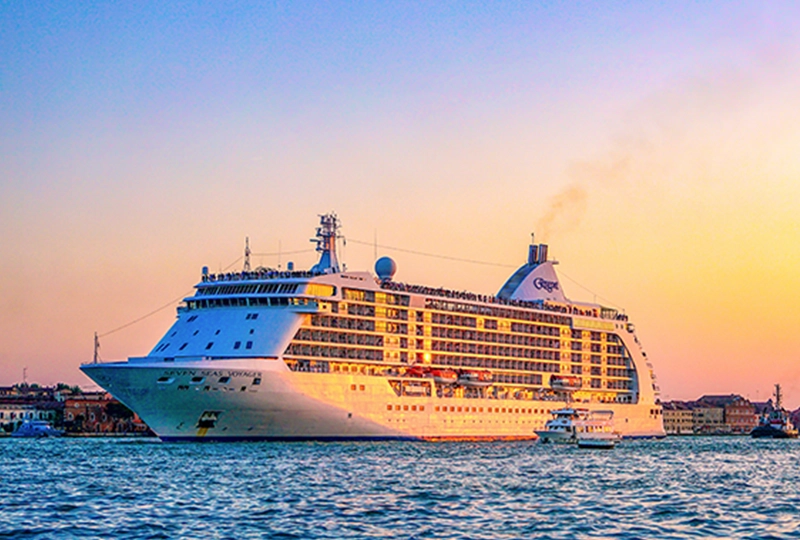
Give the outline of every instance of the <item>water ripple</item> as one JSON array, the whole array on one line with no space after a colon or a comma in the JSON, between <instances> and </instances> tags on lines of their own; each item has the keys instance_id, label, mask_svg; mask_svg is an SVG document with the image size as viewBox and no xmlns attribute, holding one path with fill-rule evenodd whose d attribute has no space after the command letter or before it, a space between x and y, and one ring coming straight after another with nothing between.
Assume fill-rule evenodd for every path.
<instances>
[{"instance_id":1,"label":"water ripple","mask_svg":"<svg viewBox=\"0 0 800 540\"><path fill-rule=\"evenodd\" d=\"M800 449L798 441L757 441L745 438L679 438L660 441L627 441L614 450L603 452L531 443L345 443L166 444L155 440L54 439L48 441L0 439L0 538L114 538L133 539L184 538L517 538L792 538L800 534L796 509L800 503L797 466Z\"/></svg>"}]
</instances>

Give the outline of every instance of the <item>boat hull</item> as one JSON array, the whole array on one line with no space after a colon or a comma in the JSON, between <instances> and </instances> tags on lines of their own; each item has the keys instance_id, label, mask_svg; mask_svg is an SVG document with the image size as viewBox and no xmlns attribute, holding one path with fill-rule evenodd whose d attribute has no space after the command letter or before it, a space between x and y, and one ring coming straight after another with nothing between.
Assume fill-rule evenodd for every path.
<instances>
[{"instance_id":1,"label":"boat hull","mask_svg":"<svg viewBox=\"0 0 800 540\"><path fill-rule=\"evenodd\" d=\"M762 425L755 428L750 435L754 438L768 438L779 439L798 438L798 433L796 430L786 431L767 425Z\"/></svg>"},{"instance_id":2,"label":"boat hull","mask_svg":"<svg viewBox=\"0 0 800 540\"><path fill-rule=\"evenodd\" d=\"M92 364L81 367L87 375L138 414L162 440L371 440L394 439L434 440L512 440L537 438L536 429L543 429L553 410L563 407L563 402L503 399L438 397L435 391L428 395L399 395L386 377L353 374L293 372L279 359L238 359L214 361ZM620 420L622 435L630 437L662 437L663 433L660 419L649 414L650 407L645 404L617 404L611 406ZM597 403L597 408L608 409L608 403Z\"/></svg>"}]
</instances>

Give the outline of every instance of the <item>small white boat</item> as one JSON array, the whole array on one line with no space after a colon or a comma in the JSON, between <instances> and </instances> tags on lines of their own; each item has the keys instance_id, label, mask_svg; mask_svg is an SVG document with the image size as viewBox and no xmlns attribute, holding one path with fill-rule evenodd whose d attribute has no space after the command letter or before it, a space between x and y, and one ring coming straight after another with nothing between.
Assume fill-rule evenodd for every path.
<instances>
[{"instance_id":1,"label":"small white boat","mask_svg":"<svg viewBox=\"0 0 800 540\"><path fill-rule=\"evenodd\" d=\"M26 420L12 433L12 437L29 437L33 438L52 437L57 437L63 435L63 432L52 427L49 422L42 420Z\"/></svg>"},{"instance_id":2,"label":"small white boat","mask_svg":"<svg viewBox=\"0 0 800 540\"><path fill-rule=\"evenodd\" d=\"M576 426L576 435L577 443L580 448L592 448L607 449L614 448L621 438L619 434L613 430L613 411L593 411L588 415L586 419L580 422Z\"/></svg>"},{"instance_id":3,"label":"small white boat","mask_svg":"<svg viewBox=\"0 0 800 540\"><path fill-rule=\"evenodd\" d=\"M598 411L591 411L587 409L565 408L552 411L553 418L545 423L545 430L535 431L543 443L550 442L576 444L580 447L591 448L612 448L620 441L620 436L613 428L613 411L602 410Z\"/></svg>"},{"instance_id":4,"label":"small white boat","mask_svg":"<svg viewBox=\"0 0 800 540\"><path fill-rule=\"evenodd\" d=\"M564 408L551 411L552 418L545 423L545 429L534 431L537 435L542 443L564 443L573 444L577 442L576 428L576 424L586 419L589 413L588 409L568 408Z\"/></svg>"}]
</instances>

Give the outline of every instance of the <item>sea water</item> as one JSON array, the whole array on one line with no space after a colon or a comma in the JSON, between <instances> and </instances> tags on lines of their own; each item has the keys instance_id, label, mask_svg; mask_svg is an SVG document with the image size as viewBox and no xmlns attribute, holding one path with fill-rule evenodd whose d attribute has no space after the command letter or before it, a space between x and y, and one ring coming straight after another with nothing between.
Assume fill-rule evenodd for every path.
<instances>
[{"instance_id":1,"label":"sea water","mask_svg":"<svg viewBox=\"0 0 800 540\"><path fill-rule=\"evenodd\" d=\"M164 443L154 439L0 439L0 538L316 538L795 538L800 536L800 442L727 437L688 437L624 442L612 450L591 450L529 442L455 443L392 442L315 443Z\"/></svg>"}]
</instances>

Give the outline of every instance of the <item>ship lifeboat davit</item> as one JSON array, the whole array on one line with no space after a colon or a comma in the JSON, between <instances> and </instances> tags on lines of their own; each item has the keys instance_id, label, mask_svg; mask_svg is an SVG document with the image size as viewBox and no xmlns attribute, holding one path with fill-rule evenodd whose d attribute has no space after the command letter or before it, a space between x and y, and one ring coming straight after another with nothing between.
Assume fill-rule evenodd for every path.
<instances>
[{"instance_id":1,"label":"ship lifeboat davit","mask_svg":"<svg viewBox=\"0 0 800 540\"><path fill-rule=\"evenodd\" d=\"M458 377L455 371L448 369L435 369L431 370L431 374L435 382L441 384L453 384L458 381Z\"/></svg>"},{"instance_id":2,"label":"ship lifeboat davit","mask_svg":"<svg viewBox=\"0 0 800 540\"><path fill-rule=\"evenodd\" d=\"M461 373L458 377L458 383L463 386L468 387L485 387L490 386L493 382L493 374L487 370L481 371L469 371Z\"/></svg>"},{"instance_id":3,"label":"ship lifeboat davit","mask_svg":"<svg viewBox=\"0 0 800 540\"><path fill-rule=\"evenodd\" d=\"M582 386L582 381L580 377L572 376L565 376L555 375L550 377L550 387L555 390L579 390Z\"/></svg>"}]
</instances>

